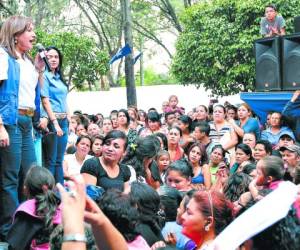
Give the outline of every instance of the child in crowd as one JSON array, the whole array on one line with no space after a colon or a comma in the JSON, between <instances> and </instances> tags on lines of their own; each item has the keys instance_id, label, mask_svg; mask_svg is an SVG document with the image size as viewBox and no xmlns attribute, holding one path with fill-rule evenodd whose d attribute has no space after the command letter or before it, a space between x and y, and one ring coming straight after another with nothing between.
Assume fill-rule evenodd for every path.
<instances>
[{"instance_id":1,"label":"child in crowd","mask_svg":"<svg viewBox=\"0 0 300 250\"><path fill-rule=\"evenodd\" d=\"M284 163L282 159L276 156L267 156L258 161L256 166L257 174L256 178L250 183L249 188L251 194L254 199L258 198L258 190L260 186L264 189L269 189L273 190L277 188L279 184L279 183L283 181L284 171Z\"/></svg>"},{"instance_id":2,"label":"child in crowd","mask_svg":"<svg viewBox=\"0 0 300 250\"><path fill-rule=\"evenodd\" d=\"M170 164L170 156L168 151L164 150L160 150L156 156L156 160L159 170L162 181L164 182L165 180L166 171Z\"/></svg>"},{"instance_id":3,"label":"child in crowd","mask_svg":"<svg viewBox=\"0 0 300 250\"><path fill-rule=\"evenodd\" d=\"M184 114L184 109L181 107L177 106L179 101L178 102L178 97L175 95L171 95L169 98L169 105L165 108L164 113L173 112L179 112L180 114Z\"/></svg>"},{"instance_id":4,"label":"child in crowd","mask_svg":"<svg viewBox=\"0 0 300 250\"><path fill-rule=\"evenodd\" d=\"M53 175L45 167L32 167L28 172L25 179L24 191L29 199L20 205L15 213L13 223L8 235L7 241L10 245L10 249L27 249L38 250L49 249L49 241L50 235L56 225L61 224L61 211L59 206L60 200L54 192L55 182Z\"/></svg>"}]
</instances>

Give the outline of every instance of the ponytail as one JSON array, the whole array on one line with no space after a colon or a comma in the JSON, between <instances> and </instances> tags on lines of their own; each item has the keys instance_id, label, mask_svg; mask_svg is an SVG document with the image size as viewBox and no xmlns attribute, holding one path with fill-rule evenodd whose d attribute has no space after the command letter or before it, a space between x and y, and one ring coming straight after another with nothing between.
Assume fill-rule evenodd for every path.
<instances>
[{"instance_id":1,"label":"ponytail","mask_svg":"<svg viewBox=\"0 0 300 250\"><path fill-rule=\"evenodd\" d=\"M43 217L44 224L46 230L52 230L53 222L53 218L56 212L57 208L59 204L59 200L58 198L52 190L45 190L44 193L39 194L35 196L36 202L36 215Z\"/></svg>"},{"instance_id":2,"label":"ponytail","mask_svg":"<svg viewBox=\"0 0 300 250\"><path fill-rule=\"evenodd\" d=\"M36 212L35 210L36 215L42 217L45 225L45 229L51 233L53 222L53 218L56 212L58 206L60 202L58 198L55 194L53 190L55 186L55 181L53 176L49 170L43 167L31 167L26 176L24 184L26 187L30 198L34 198L36 201Z\"/></svg>"}]
</instances>

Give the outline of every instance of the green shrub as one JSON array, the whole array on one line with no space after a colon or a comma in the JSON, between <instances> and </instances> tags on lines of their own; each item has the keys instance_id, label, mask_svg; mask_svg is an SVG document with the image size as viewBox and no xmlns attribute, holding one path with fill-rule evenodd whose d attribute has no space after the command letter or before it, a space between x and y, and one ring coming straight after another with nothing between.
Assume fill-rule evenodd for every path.
<instances>
[{"instance_id":1,"label":"green shrub","mask_svg":"<svg viewBox=\"0 0 300 250\"><path fill-rule=\"evenodd\" d=\"M144 71L144 86L159 85L173 84L177 84L177 82L174 77L167 73L156 73L153 68L146 68ZM137 86L141 86L140 79L140 73L139 71L135 73L135 85ZM125 76L122 76L120 81L122 87L125 87Z\"/></svg>"}]
</instances>

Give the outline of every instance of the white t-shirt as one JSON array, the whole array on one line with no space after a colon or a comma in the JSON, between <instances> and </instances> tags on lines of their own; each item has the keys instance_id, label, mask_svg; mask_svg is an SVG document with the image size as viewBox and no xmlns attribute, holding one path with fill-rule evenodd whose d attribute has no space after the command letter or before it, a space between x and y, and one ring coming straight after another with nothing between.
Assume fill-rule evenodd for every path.
<instances>
[{"instance_id":1,"label":"white t-shirt","mask_svg":"<svg viewBox=\"0 0 300 250\"><path fill-rule=\"evenodd\" d=\"M20 78L19 89L18 108L25 109L31 108L35 110L35 89L37 85L38 81L38 74L33 64L29 59L25 57L26 58L21 58L17 60L20 66ZM6 80L8 77L8 55L6 51L2 48L0 48L0 80Z\"/></svg>"},{"instance_id":2,"label":"white t-shirt","mask_svg":"<svg viewBox=\"0 0 300 250\"><path fill-rule=\"evenodd\" d=\"M0 47L0 80L6 80L8 76L8 55L4 49Z\"/></svg>"},{"instance_id":3,"label":"white t-shirt","mask_svg":"<svg viewBox=\"0 0 300 250\"><path fill-rule=\"evenodd\" d=\"M68 154L64 156L64 160L67 164L68 168L68 173L69 175L73 175L80 174L80 171L83 164L86 160L91 158L94 156L88 155L86 156L82 164L78 164L80 163L76 160L75 153L73 154Z\"/></svg>"}]
</instances>

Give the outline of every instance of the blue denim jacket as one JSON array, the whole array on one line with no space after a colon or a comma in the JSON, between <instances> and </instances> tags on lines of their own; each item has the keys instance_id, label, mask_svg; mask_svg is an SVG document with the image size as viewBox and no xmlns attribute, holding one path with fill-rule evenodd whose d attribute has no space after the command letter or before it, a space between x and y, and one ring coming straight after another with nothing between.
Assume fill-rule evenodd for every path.
<instances>
[{"instance_id":1,"label":"blue denim jacket","mask_svg":"<svg viewBox=\"0 0 300 250\"><path fill-rule=\"evenodd\" d=\"M0 114L5 125L13 125L17 124L18 110L18 97L20 77L20 69L19 64L16 59L8 55L8 79L3 81L0 85ZM37 108L39 107L40 103L40 89L39 84L37 84L36 91L35 103Z\"/></svg>"},{"instance_id":2,"label":"blue denim jacket","mask_svg":"<svg viewBox=\"0 0 300 250\"><path fill-rule=\"evenodd\" d=\"M299 96L295 102L293 102L289 101L285 106L283 110L282 109L282 114L288 117L289 117L293 118L294 124L294 131L296 138L297 141L300 142L300 104L300 100Z\"/></svg>"}]
</instances>

